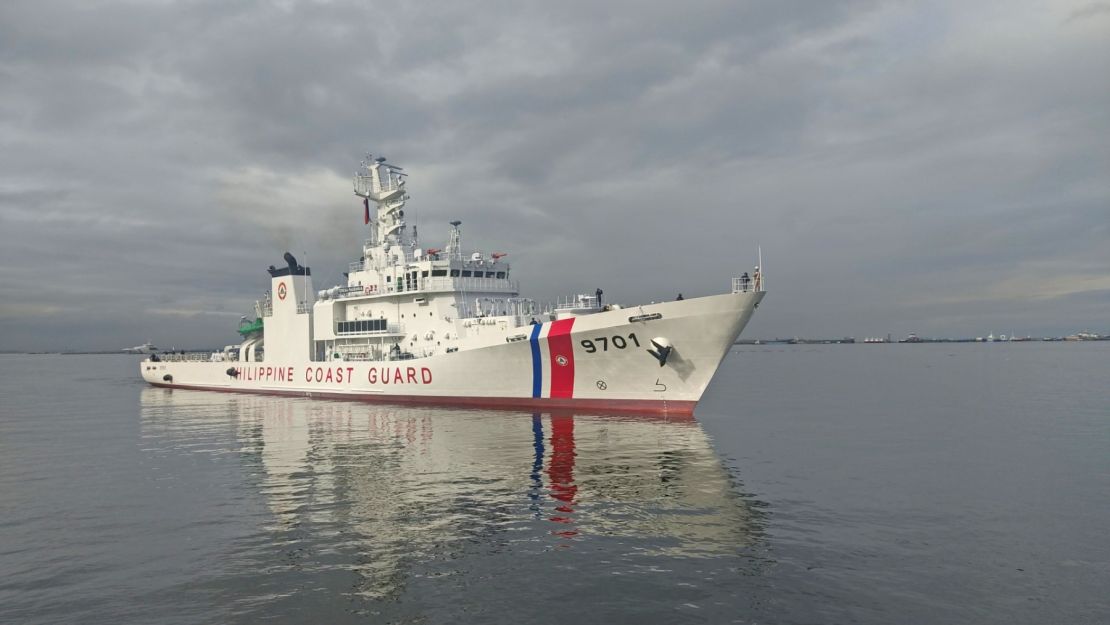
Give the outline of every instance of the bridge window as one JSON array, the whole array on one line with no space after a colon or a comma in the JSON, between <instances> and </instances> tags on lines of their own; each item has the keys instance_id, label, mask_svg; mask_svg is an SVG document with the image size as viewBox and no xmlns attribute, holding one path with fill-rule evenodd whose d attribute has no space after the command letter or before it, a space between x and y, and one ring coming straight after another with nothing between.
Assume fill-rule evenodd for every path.
<instances>
[{"instance_id":1,"label":"bridge window","mask_svg":"<svg viewBox=\"0 0 1110 625\"><path fill-rule=\"evenodd\" d=\"M443 269L432 269L432 277L443 277L447 276L447 270Z\"/></svg>"},{"instance_id":2,"label":"bridge window","mask_svg":"<svg viewBox=\"0 0 1110 625\"><path fill-rule=\"evenodd\" d=\"M342 321L337 322L337 330L339 334L350 333L382 332L387 329L387 323L385 319L371 319L367 320Z\"/></svg>"}]
</instances>

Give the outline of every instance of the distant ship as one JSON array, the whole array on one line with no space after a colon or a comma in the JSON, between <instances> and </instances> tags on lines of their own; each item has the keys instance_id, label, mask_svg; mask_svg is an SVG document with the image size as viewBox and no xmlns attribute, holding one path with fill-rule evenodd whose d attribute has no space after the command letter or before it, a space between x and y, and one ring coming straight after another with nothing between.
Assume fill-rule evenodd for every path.
<instances>
[{"instance_id":1,"label":"distant ship","mask_svg":"<svg viewBox=\"0 0 1110 625\"><path fill-rule=\"evenodd\" d=\"M122 351L126 353L141 354L152 354L158 352L158 348L151 343L148 342L141 345L125 348Z\"/></svg>"},{"instance_id":2,"label":"distant ship","mask_svg":"<svg viewBox=\"0 0 1110 625\"><path fill-rule=\"evenodd\" d=\"M463 252L459 221L454 221L444 248L422 248L405 223L406 172L380 158L367 157L354 179L355 195L363 199L364 221L371 231L358 260L349 266L345 284L315 292L310 269L286 251L284 267L270 266L271 291L255 305L256 319L243 318L239 326L242 342L214 353L154 355L139 366L144 379L155 386L408 403L544 408L572 408L690 415L723 359L765 295L761 269L731 280L731 289L723 294L627 307L602 302L602 291L577 295L545 308L520 295L504 253Z\"/></svg>"}]
</instances>

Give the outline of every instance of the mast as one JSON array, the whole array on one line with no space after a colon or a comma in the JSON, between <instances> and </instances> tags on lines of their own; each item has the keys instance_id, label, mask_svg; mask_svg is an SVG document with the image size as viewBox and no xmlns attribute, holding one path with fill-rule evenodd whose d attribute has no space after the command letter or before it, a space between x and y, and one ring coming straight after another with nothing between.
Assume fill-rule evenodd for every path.
<instances>
[{"instance_id":1,"label":"mast","mask_svg":"<svg viewBox=\"0 0 1110 625\"><path fill-rule=\"evenodd\" d=\"M407 175L401 167L387 163L385 157L374 158L371 154L367 154L353 180L354 194L376 204L370 220L370 247L382 247L390 245L404 245L407 241L406 225L403 208L409 196L405 188L405 179Z\"/></svg>"},{"instance_id":2,"label":"mast","mask_svg":"<svg viewBox=\"0 0 1110 625\"><path fill-rule=\"evenodd\" d=\"M461 235L459 228L461 221L456 220L449 223L452 227L446 248L445 253L448 259L453 260L462 260Z\"/></svg>"},{"instance_id":3,"label":"mast","mask_svg":"<svg viewBox=\"0 0 1110 625\"><path fill-rule=\"evenodd\" d=\"M762 259L761 246L757 246L757 267L759 275L759 284L756 290L759 291L763 291L764 289L765 279L764 281L765 272Z\"/></svg>"}]
</instances>

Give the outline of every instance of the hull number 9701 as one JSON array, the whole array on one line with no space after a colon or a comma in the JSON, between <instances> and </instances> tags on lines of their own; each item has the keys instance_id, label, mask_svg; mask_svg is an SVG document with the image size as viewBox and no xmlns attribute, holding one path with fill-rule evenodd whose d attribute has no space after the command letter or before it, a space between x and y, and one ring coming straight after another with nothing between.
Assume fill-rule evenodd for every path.
<instances>
[{"instance_id":1,"label":"hull number 9701","mask_svg":"<svg viewBox=\"0 0 1110 625\"><path fill-rule=\"evenodd\" d=\"M619 335L608 337L598 337L591 339L584 339L579 342L587 353L594 353L598 351L600 345L600 351L608 351L610 344L615 349L625 349L629 344L629 340L636 347L640 347L640 343L634 333L629 333L626 337Z\"/></svg>"}]
</instances>

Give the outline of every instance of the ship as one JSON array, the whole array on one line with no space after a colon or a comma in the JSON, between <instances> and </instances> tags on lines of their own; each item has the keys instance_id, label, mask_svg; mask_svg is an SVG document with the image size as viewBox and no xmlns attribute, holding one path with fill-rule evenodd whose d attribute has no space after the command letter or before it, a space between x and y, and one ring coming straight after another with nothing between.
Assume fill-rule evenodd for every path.
<instances>
[{"instance_id":1,"label":"ship","mask_svg":"<svg viewBox=\"0 0 1110 625\"><path fill-rule=\"evenodd\" d=\"M125 353L138 354L150 354L158 352L158 348L149 341L141 345L121 349L121 351Z\"/></svg>"},{"instance_id":2,"label":"ship","mask_svg":"<svg viewBox=\"0 0 1110 625\"><path fill-rule=\"evenodd\" d=\"M731 288L714 295L627 306L604 302L602 290L574 295L545 306L521 295L504 252L463 251L460 220L453 221L443 248L423 248L405 220L408 172L380 157L366 156L353 180L369 233L358 260L350 264L343 284L315 291L311 270L286 251L281 266L269 265L270 289L254 306L254 317L240 320L241 341L214 352L152 355L139 364L144 381L160 387L412 404L543 409L585 409L609 412L691 415L722 361L767 292L760 253L754 273L731 278Z\"/></svg>"}]
</instances>

